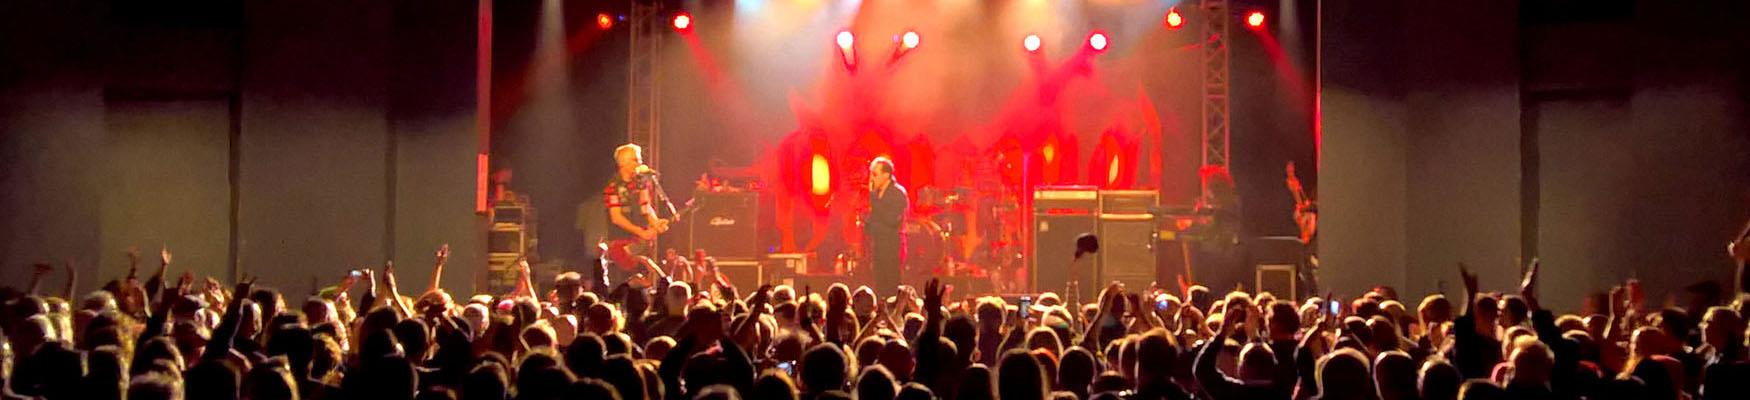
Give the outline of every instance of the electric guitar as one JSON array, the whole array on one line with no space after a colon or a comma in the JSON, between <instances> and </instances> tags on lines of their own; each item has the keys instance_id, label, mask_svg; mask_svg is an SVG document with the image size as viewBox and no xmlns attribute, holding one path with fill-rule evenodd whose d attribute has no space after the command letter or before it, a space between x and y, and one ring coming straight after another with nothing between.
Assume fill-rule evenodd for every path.
<instances>
[{"instance_id":1,"label":"electric guitar","mask_svg":"<svg viewBox=\"0 0 1750 400\"><path fill-rule=\"evenodd\" d=\"M653 262L645 262L650 260L646 255L651 254L655 240L647 240L640 238L635 237L623 239L609 240L603 244L604 255L609 255L608 258L614 258L615 253L629 255L635 262L628 262L624 259L618 260L614 264L623 271L634 272L643 269L653 269L657 276L668 276ZM666 219L659 219L653 227L659 234L667 231L670 224L687 217L697 209L693 201L689 200L682 208Z\"/></svg>"}]
</instances>

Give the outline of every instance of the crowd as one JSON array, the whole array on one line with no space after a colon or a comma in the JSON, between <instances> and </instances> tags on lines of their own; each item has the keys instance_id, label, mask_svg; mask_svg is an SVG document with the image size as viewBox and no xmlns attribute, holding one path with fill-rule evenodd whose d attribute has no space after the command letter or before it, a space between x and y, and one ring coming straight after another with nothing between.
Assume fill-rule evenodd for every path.
<instances>
[{"instance_id":1,"label":"crowd","mask_svg":"<svg viewBox=\"0 0 1750 400\"><path fill-rule=\"evenodd\" d=\"M731 287L722 279L637 278L608 287L592 287L575 273L562 273L539 294L525 267L518 288L509 294L453 297L434 278L424 291L407 297L397 285L393 267L353 271L314 295L283 293L246 278L228 288L214 279L172 278L170 252L164 251L158 269L142 283L133 271L75 298L71 281L59 296L39 294L39 280L1 292L5 398L90 399L741 399L1427 399L1750 399L1750 377L1743 295L1684 308L1647 306L1636 281L1612 289L1599 315L1560 314L1539 305L1537 264L1529 266L1517 290L1497 294L1478 290L1476 276L1460 267L1464 293L1402 298L1389 286L1335 300L1329 294L1296 302L1271 293L1219 292L1199 286L1133 288L1111 283L1085 302L1074 282L1060 293L1037 293L1028 304L960 294L934 280L917 287ZM441 271L448 249L438 251L435 268ZM55 270L45 265L37 267L38 278Z\"/></svg>"}]
</instances>

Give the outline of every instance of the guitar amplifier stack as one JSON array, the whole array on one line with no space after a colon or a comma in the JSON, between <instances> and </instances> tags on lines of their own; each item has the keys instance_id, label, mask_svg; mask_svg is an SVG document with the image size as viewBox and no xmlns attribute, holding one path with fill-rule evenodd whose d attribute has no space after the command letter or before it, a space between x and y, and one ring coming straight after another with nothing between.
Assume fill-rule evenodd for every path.
<instances>
[{"instance_id":1,"label":"guitar amplifier stack","mask_svg":"<svg viewBox=\"0 0 1750 400\"><path fill-rule=\"evenodd\" d=\"M1051 186L1039 188L1033 192L1033 227L1030 240L1032 253L1029 259L1029 273L1033 291L1062 291L1069 280L1079 281L1082 299L1094 298L1108 281L1120 281L1133 288L1144 287L1157 280L1155 246L1158 239L1156 218L1152 210L1158 202L1158 191L1100 190L1090 186ZM1085 256L1080 262L1074 259L1076 237L1085 233L1095 234L1100 240L1100 249L1096 256Z\"/></svg>"},{"instance_id":2,"label":"guitar amplifier stack","mask_svg":"<svg viewBox=\"0 0 1750 400\"><path fill-rule=\"evenodd\" d=\"M488 266L482 278L483 286L489 293L504 293L514 289L518 275L516 260L526 257L535 248L535 209L527 203L515 197L500 201L492 210L492 222L487 236L488 258Z\"/></svg>"},{"instance_id":3,"label":"guitar amplifier stack","mask_svg":"<svg viewBox=\"0 0 1750 400\"><path fill-rule=\"evenodd\" d=\"M757 261L762 256L759 246L759 193L751 192L715 192L698 194L694 201L696 209L692 215L687 218L689 250L703 249L718 260Z\"/></svg>"}]
</instances>

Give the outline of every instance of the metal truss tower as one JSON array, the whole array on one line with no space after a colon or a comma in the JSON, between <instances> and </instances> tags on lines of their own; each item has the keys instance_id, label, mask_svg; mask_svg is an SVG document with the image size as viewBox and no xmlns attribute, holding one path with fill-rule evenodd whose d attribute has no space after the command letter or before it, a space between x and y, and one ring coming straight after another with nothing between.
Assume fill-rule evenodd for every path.
<instances>
[{"instance_id":1,"label":"metal truss tower","mask_svg":"<svg viewBox=\"0 0 1750 400\"><path fill-rule=\"evenodd\" d=\"M628 66L627 105L627 141L644 147L645 162L658 167L661 109L660 105L661 83L660 63L665 25L662 1L630 0L631 6L628 20L630 32Z\"/></svg>"},{"instance_id":2,"label":"metal truss tower","mask_svg":"<svg viewBox=\"0 0 1750 400\"><path fill-rule=\"evenodd\" d=\"M1202 110L1202 167L1225 167L1229 165L1230 108L1229 103L1229 81L1230 77L1228 35L1232 16L1227 0L1200 0L1200 6L1205 12L1206 20L1202 25L1203 47L1203 85L1201 106Z\"/></svg>"}]
</instances>

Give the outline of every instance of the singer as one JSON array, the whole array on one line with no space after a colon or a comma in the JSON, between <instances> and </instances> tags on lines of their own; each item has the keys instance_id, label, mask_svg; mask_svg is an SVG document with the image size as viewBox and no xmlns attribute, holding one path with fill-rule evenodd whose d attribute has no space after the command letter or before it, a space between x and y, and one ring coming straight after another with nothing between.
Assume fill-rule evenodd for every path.
<instances>
[{"instance_id":1,"label":"singer","mask_svg":"<svg viewBox=\"0 0 1750 400\"><path fill-rule=\"evenodd\" d=\"M877 157L870 163L869 196L869 210L863 221L864 235L871 261L871 271L876 283L876 292L881 293L893 290L900 285L904 248L901 229L909 203L905 188L893 179L894 163L885 157Z\"/></svg>"},{"instance_id":2,"label":"singer","mask_svg":"<svg viewBox=\"0 0 1750 400\"><path fill-rule=\"evenodd\" d=\"M659 218L654 207L651 178L656 173L643 163L641 147L636 144L626 144L615 148L614 155L617 167L617 173L604 190L604 203L612 226L605 235L604 256L614 267L598 266L593 282L597 291L606 291L614 284L625 281L630 276L645 269L646 265L637 256L649 254L649 244L661 233L668 229L668 221Z\"/></svg>"}]
</instances>

